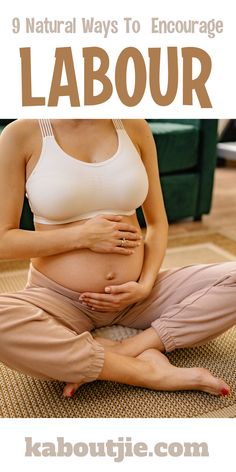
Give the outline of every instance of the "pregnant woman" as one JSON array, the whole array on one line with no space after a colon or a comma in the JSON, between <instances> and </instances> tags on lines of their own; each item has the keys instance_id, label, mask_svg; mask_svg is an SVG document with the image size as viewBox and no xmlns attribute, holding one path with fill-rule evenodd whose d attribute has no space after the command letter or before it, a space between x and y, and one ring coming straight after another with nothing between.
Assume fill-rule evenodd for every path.
<instances>
[{"instance_id":1,"label":"pregnant woman","mask_svg":"<svg viewBox=\"0 0 236 472\"><path fill-rule=\"evenodd\" d=\"M11 368L35 377L48 380L55 379L65 382L64 396L72 396L79 385L96 380L109 380L159 390L202 390L215 395L228 395L231 389L224 381L213 376L208 370L200 368L178 368L170 364L165 354L177 348L200 345L219 335L236 323L236 262L196 265L160 271L166 248L168 230L159 177L155 144L148 124L143 120L17 120L6 127L0 139L0 259L31 259L27 283L24 289L15 293L0 294L0 360ZM92 329L116 324L142 329L138 334L119 343L92 336ZM35 231L21 230L19 225L25 191L34 215ZM144 240L134 211L141 205L143 209L147 226Z\"/></svg>"}]
</instances>

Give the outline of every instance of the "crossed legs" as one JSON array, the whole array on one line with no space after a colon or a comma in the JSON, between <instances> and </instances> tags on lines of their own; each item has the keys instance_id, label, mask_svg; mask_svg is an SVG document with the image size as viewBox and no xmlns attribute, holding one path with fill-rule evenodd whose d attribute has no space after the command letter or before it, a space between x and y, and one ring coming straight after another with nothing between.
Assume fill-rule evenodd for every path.
<instances>
[{"instance_id":1,"label":"crossed legs","mask_svg":"<svg viewBox=\"0 0 236 472\"><path fill-rule=\"evenodd\" d=\"M216 395L225 395L229 393L229 387L223 380L215 378L205 369L196 368L190 369L182 369L172 366L162 352L179 348L203 344L214 338L232 326L236 323L236 263L230 263L192 266L160 272L149 298L131 308L126 315L115 321L122 325L144 330L137 335L120 342L113 342L99 338L95 338L105 349L105 359L103 368L98 378L102 380L113 380L134 385L161 390L194 389L203 390ZM65 396L70 396L77 388L77 384L67 384L64 390Z\"/></svg>"},{"instance_id":2,"label":"crossed legs","mask_svg":"<svg viewBox=\"0 0 236 472\"><path fill-rule=\"evenodd\" d=\"M186 267L165 271L159 274L152 291L147 299L132 306L128 311L113 318L112 323L142 329L142 333L118 343L100 339L93 339L89 332L95 327L90 316L80 312L77 293L62 288L52 281L34 271L33 285L29 284L25 290L12 294L3 294L0 298L0 309L1 361L12 368L39 378L64 380L67 384L64 391L66 397L81 384L98 379L115 381L159 390L200 389L217 395L229 393L229 388L223 380L214 378L209 372L203 369L181 369L171 365L166 356L160 351L170 351L177 348L202 344L215 337L236 323L235 293L236 277L236 263L227 263Z\"/></svg>"},{"instance_id":3,"label":"crossed legs","mask_svg":"<svg viewBox=\"0 0 236 472\"><path fill-rule=\"evenodd\" d=\"M105 354L103 367L98 377L98 380L108 380L151 389L172 391L177 390L199 390L207 392L214 395L228 395L230 392L230 388L224 381L213 376L207 369L199 368L179 368L171 365L167 357L156 349L147 349L136 357L118 354L114 352L116 348L116 343L112 346L108 346L104 347ZM69 383L65 387L63 393L65 397L72 397L81 384ZM104 340L100 339L101 344L105 345Z\"/></svg>"}]
</instances>

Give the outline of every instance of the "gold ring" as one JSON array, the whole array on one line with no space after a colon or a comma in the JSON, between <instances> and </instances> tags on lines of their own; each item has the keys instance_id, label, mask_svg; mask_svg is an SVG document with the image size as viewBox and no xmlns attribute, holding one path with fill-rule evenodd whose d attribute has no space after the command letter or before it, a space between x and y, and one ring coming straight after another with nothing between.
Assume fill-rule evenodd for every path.
<instances>
[{"instance_id":1,"label":"gold ring","mask_svg":"<svg viewBox=\"0 0 236 472\"><path fill-rule=\"evenodd\" d=\"M127 239L123 238L122 237L120 246L123 247L124 247L126 240Z\"/></svg>"}]
</instances>

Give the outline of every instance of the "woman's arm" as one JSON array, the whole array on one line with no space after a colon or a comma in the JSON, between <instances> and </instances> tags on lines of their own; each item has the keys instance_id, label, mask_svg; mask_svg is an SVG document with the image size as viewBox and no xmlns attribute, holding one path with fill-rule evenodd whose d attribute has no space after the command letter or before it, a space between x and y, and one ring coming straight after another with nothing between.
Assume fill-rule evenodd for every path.
<instances>
[{"instance_id":1,"label":"woman's arm","mask_svg":"<svg viewBox=\"0 0 236 472\"><path fill-rule=\"evenodd\" d=\"M81 225L67 226L45 231L28 231L19 229L20 219L24 200L26 164L31 155L33 150L34 120L18 120L7 126L0 137L0 259L21 259L52 255L83 248L88 248L96 252L115 253L129 255L135 248L139 239L139 234L134 226L122 223L120 216L109 215L96 217ZM122 237L128 238L131 242L132 248L127 249L118 246Z\"/></svg>"},{"instance_id":2,"label":"woman's arm","mask_svg":"<svg viewBox=\"0 0 236 472\"><path fill-rule=\"evenodd\" d=\"M168 223L165 209L160 181L157 156L156 146L148 123L143 120L136 120L135 132L136 136L136 142L140 150L143 162L147 171L149 182L149 189L147 197L142 207L147 227L146 232L144 246L144 261L142 271L138 282L142 284L147 294L151 291L160 268L166 251L168 236Z\"/></svg>"},{"instance_id":3,"label":"woman's arm","mask_svg":"<svg viewBox=\"0 0 236 472\"><path fill-rule=\"evenodd\" d=\"M35 257L42 255L49 255L65 251L69 248L73 249L73 244L71 238L66 239L64 231L50 231L44 232L20 230L19 227L20 219L23 205L25 190L25 175L26 163L30 153L30 146L27 144L29 140L29 128L31 123L25 120L14 122L6 127L0 138L0 258L5 259L13 259Z\"/></svg>"}]
</instances>

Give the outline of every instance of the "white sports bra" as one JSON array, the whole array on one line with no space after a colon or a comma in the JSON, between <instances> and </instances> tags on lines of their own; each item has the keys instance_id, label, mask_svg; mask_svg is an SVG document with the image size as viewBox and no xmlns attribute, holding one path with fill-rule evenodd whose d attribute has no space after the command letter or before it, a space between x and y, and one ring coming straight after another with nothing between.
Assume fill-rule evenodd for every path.
<instances>
[{"instance_id":1,"label":"white sports bra","mask_svg":"<svg viewBox=\"0 0 236 472\"><path fill-rule=\"evenodd\" d=\"M124 128L121 120L112 120L116 129L118 137L118 149L112 157L99 163L89 163L81 161L65 153L55 140L50 120L39 120L43 141L41 154L35 166L26 183L26 192L35 222L46 224L62 224L90 218L100 214L133 215L135 211L145 200L148 190L148 177L144 166L139 154Z\"/></svg>"}]
</instances>

